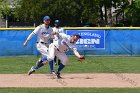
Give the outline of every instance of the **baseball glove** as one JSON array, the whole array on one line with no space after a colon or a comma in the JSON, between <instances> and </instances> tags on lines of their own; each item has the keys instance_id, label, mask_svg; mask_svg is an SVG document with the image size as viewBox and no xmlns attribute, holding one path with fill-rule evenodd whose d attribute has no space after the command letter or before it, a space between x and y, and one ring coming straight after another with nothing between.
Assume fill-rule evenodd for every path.
<instances>
[{"instance_id":1,"label":"baseball glove","mask_svg":"<svg viewBox=\"0 0 140 93\"><path fill-rule=\"evenodd\" d=\"M80 56L82 57L78 58L78 61L82 61L86 59L85 58L84 56Z\"/></svg>"}]
</instances>

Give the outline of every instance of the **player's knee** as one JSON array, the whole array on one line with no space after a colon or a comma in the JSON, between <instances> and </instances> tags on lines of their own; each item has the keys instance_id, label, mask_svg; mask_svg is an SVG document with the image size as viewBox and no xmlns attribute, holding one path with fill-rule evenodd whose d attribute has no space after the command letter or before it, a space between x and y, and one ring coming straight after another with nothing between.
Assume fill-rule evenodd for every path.
<instances>
[{"instance_id":1,"label":"player's knee","mask_svg":"<svg viewBox=\"0 0 140 93\"><path fill-rule=\"evenodd\" d=\"M44 61L43 64L48 64L48 61Z\"/></svg>"},{"instance_id":2,"label":"player's knee","mask_svg":"<svg viewBox=\"0 0 140 93\"><path fill-rule=\"evenodd\" d=\"M66 58L63 60L66 64L68 62L68 58Z\"/></svg>"},{"instance_id":3,"label":"player's knee","mask_svg":"<svg viewBox=\"0 0 140 93\"><path fill-rule=\"evenodd\" d=\"M62 60L62 64L65 65L67 65L68 61L68 59L66 58Z\"/></svg>"},{"instance_id":4,"label":"player's knee","mask_svg":"<svg viewBox=\"0 0 140 93\"><path fill-rule=\"evenodd\" d=\"M62 62L63 65L67 65L68 62Z\"/></svg>"},{"instance_id":5,"label":"player's knee","mask_svg":"<svg viewBox=\"0 0 140 93\"><path fill-rule=\"evenodd\" d=\"M50 61L54 60L54 56L51 56L48 58L49 60Z\"/></svg>"}]
</instances>

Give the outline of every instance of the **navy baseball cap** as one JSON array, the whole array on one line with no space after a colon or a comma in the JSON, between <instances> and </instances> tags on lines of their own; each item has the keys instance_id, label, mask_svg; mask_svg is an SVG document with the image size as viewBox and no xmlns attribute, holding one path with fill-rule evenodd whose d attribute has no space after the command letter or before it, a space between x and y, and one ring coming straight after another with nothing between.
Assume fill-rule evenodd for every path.
<instances>
[{"instance_id":1,"label":"navy baseball cap","mask_svg":"<svg viewBox=\"0 0 140 93\"><path fill-rule=\"evenodd\" d=\"M83 38L78 34L80 33L76 33L72 34L72 36L76 36L80 38Z\"/></svg>"},{"instance_id":2,"label":"navy baseball cap","mask_svg":"<svg viewBox=\"0 0 140 93\"><path fill-rule=\"evenodd\" d=\"M42 19L45 20L50 20L50 17L48 16L46 16Z\"/></svg>"},{"instance_id":3,"label":"navy baseball cap","mask_svg":"<svg viewBox=\"0 0 140 93\"><path fill-rule=\"evenodd\" d=\"M59 24L61 22L59 20L55 20L55 24Z\"/></svg>"}]
</instances>

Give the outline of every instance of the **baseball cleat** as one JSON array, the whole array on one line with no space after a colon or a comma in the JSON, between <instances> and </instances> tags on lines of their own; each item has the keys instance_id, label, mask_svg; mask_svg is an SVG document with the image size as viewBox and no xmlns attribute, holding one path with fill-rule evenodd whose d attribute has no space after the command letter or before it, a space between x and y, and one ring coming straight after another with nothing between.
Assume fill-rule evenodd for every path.
<instances>
[{"instance_id":1,"label":"baseball cleat","mask_svg":"<svg viewBox=\"0 0 140 93\"><path fill-rule=\"evenodd\" d=\"M53 63L56 65L57 65L57 63Z\"/></svg>"},{"instance_id":2,"label":"baseball cleat","mask_svg":"<svg viewBox=\"0 0 140 93\"><path fill-rule=\"evenodd\" d=\"M32 66L30 70L28 71L28 75L30 75L35 72L35 70L33 66Z\"/></svg>"},{"instance_id":3,"label":"baseball cleat","mask_svg":"<svg viewBox=\"0 0 140 93\"><path fill-rule=\"evenodd\" d=\"M56 75L58 79L62 79L63 78L59 75L61 74L57 72Z\"/></svg>"},{"instance_id":4,"label":"baseball cleat","mask_svg":"<svg viewBox=\"0 0 140 93\"><path fill-rule=\"evenodd\" d=\"M50 77L53 79L55 79L56 73L55 75L55 71L51 71L50 73Z\"/></svg>"},{"instance_id":5,"label":"baseball cleat","mask_svg":"<svg viewBox=\"0 0 140 93\"><path fill-rule=\"evenodd\" d=\"M54 74L55 76L55 71L51 71L50 74Z\"/></svg>"}]
</instances>

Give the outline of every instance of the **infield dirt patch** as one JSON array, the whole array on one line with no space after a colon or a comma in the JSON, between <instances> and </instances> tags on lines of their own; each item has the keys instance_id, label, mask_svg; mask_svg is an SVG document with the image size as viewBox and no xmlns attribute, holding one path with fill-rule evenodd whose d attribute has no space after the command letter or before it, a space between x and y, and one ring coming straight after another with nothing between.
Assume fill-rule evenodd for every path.
<instances>
[{"instance_id":1,"label":"infield dirt patch","mask_svg":"<svg viewBox=\"0 0 140 93\"><path fill-rule=\"evenodd\" d=\"M132 87L140 87L140 74L136 74L118 73L92 73L72 74L68 74L64 73L66 74L62 74L63 79L57 79L56 76L51 75L47 74L33 74L29 76L26 74L0 74L0 87L117 87L121 88Z\"/></svg>"}]
</instances>

